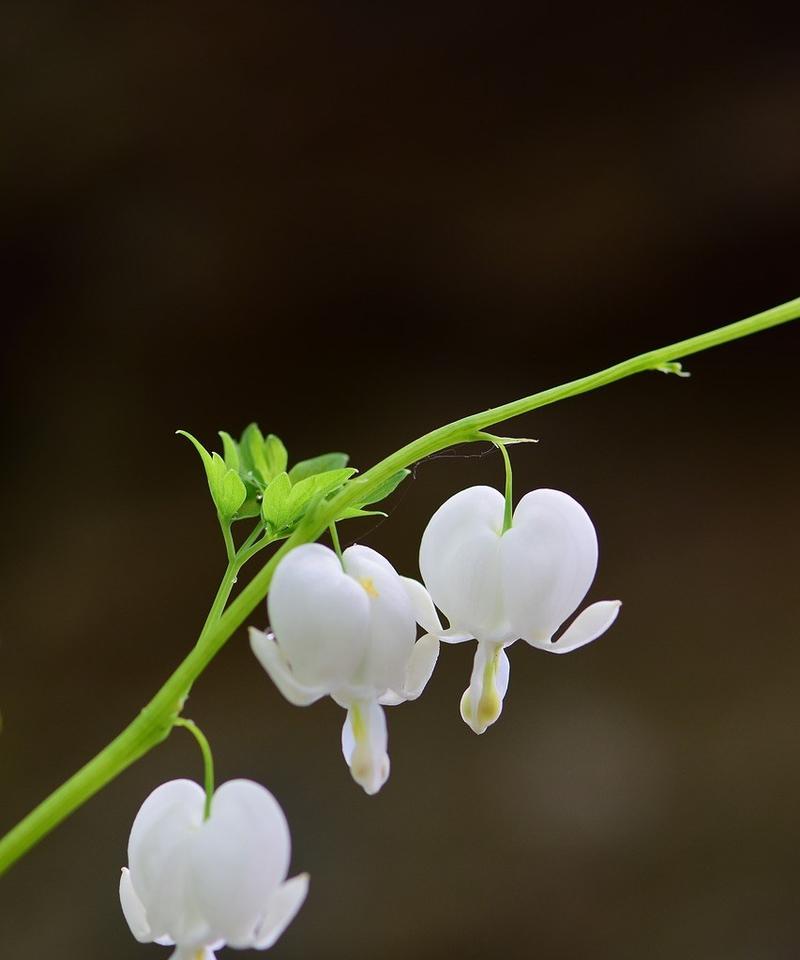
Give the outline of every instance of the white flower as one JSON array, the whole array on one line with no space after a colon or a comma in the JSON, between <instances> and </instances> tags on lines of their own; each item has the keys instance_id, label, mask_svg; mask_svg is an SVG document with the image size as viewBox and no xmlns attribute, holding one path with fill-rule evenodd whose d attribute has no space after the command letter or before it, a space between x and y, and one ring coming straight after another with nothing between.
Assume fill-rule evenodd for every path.
<instances>
[{"instance_id":1,"label":"white flower","mask_svg":"<svg viewBox=\"0 0 800 960\"><path fill-rule=\"evenodd\" d=\"M222 785L213 796L210 817L204 821L205 791L191 780L174 780L161 785L146 798L133 824L128 845L129 868L123 868L119 895L124 915L136 940L176 946L173 960L212 960L215 950L224 947L265 949L273 945L294 917L307 895L308 877L305 873L286 881L290 857L290 833L280 805L267 789L249 780L233 780Z\"/></svg>"},{"instance_id":2,"label":"white flower","mask_svg":"<svg viewBox=\"0 0 800 960\"><path fill-rule=\"evenodd\" d=\"M483 485L465 489L447 500L433 515L422 537L419 560L422 577L431 597L449 620L450 628L437 630L439 638L448 642L478 639L471 681L461 700L462 717L476 733L483 733L500 715L509 679L509 660L503 648L521 638L533 646L555 653L567 653L597 638L615 621L621 602L601 601L588 606L555 642L552 635L580 604L594 579L598 556L597 539L593 525L585 510L568 494L541 488L525 495L514 510L512 526L503 533L505 499L497 490Z\"/></svg>"},{"instance_id":3,"label":"white flower","mask_svg":"<svg viewBox=\"0 0 800 960\"><path fill-rule=\"evenodd\" d=\"M343 552L342 561L327 547L316 543L297 546L280 562L274 574L268 598L268 611L272 632L266 633L250 628L252 650L284 696L295 705L307 705L328 694L348 711L342 734L342 749L354 779L370 794L377 793L390 774L384 705L395 705L419 696L431 675L438 656L438 637L428 634L416 642L416 620L433 632L439 624L432 602L421 584L400 576L386 559L368 547L352 546Z\"/></svg>"}]
</instances>

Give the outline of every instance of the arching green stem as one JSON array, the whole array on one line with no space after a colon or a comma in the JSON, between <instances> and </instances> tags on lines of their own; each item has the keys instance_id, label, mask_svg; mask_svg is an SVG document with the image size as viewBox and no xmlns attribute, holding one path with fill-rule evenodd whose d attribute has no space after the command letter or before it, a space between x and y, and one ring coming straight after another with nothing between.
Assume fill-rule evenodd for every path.
<instances>
[{"instance_id":1,"label":"arching green stem","mask_svg":"<svg viewBox=\"0 0 800 960\"><path fill-rule=\"evenodd\" d=\"M206 796L204 810L204 820L210 819L211 807L215 786L213 757L209 743L202 731L191 719L178 717L174 723L174 727L182 727L188 730L194 737L200 748L203 759L204 769L204 786Z\"/></svg>"},{"instance_id":2,"label":"arching green stem","mask_svg":"<svg viewBox=\"0 0 800 960\"><path fill-rule=\"evenodd\" d=\"M485 428L555 402L585 393L640 372L654 370L673 372L679 359L800 317L800 297L791 301L727 326L642 354L595 373L467 417L438 428L405 445L344 486L340 492L317 506L220 616L208 620L197 643L150 702L123 732L0 840L0 874L85 801L161 740L168 735L191 687L222 646L266 596L275 567L286 553L299 544L317 539L349 507L369 501L367 496L396 472L428 456L456 444L477 440Z\"/></svg>"}]
</instances>

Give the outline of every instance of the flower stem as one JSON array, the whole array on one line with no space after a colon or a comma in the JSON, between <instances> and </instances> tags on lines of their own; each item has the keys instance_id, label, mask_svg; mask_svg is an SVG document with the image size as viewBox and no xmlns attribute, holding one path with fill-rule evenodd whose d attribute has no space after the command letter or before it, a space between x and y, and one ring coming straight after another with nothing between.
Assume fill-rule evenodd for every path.
<instances>
[{"instance_id":1,"label":"flower stem","mask_svg":"<svg viewBox=\"0 0 800 960\"><path fill-rule=\"evenodd\" d=\"M343 556L337 529L335 521L329 525L329 530L334 549L341 564L343 564Z\"/></svg>"},{"instance_id":2,"label":"flower stem","mask_svg":"<svg viewBox=\"0 0 800 960\"><path fill-rule=\"evenodd\" d=\"M204 766L204 783L206 796L204 810L204 820L208 820L210 816L212 799L215 785L213 757L209 743L202 731L193 721L187 718L178 717L174 723L174 727L182 727L188 730L193 735L199 746L202 754Z\"/></svg>"},{"instance_id":3,"label":"flower stem","mask_svg":"<svg viewBox=\"0 0 800 960\"><path fill-rule=\"evenodd\" d=\"M136 719L112 742L37 807L0 841L0 875L85 801L168 735L182 708L190 687L227 640L266 596L275 567L289 550L301 543L314 541L349 507L361 502L397 471L455 444L476 440L483 429L557 401L585 393L643 371L665 369L679 359L800 317L800 298L791 301L727 326L636 356L598 372L447 424L405 445L344 486L338 494L318 505L222 613L236 575L230 563L222 584L198 642Z\"/></svg>"},{"instance_id":4,"label":"flower stem","mask_svg":"<svg viewBox=\"0 0 800 960\"><path fill-rule=\"evenodd\" d=\"M512 525L513 511L513 486L512 469L508 452L504 443L497 444L504 461L505 471L505 504L503 530L503 534L510 529Z\"/></svg>"}]
</instances>

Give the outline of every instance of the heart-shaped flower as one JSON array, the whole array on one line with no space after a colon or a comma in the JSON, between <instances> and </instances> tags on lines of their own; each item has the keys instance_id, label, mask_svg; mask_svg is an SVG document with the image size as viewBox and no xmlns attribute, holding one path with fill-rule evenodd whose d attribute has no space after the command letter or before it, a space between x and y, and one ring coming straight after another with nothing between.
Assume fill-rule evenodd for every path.
<instances>
[{"instance_id":1,"label":"heart-shaped flower","mask_svg":"<svg viewBox=\"0 0 800 960\"><path fill-rule=\"evenodd\" d=\"M388 777L387 729L383 707L418 698L431 675L438 655L439 641L431 633L416 641L416 623L435 631L438 623L431 600L420 583L399 576L390 563L373 549L354 545L343 552L341 561L330 548L315 543L298 546L286 555L275 570L267 602L271 631L266 633L251 628L250 638L253 651L284 696L295 705L307 705L328 694L348 711L342 735L342 750L354 778L370 795L378 791Z\"/></svg>"},{"instance_id":2,"label":"heart-shaped flower","mask_svg":"<svg viewBox=\"0 0 800 960\"><path fill-rule=\"evenodd\" d=\"M449 629L439 628L436 635L448 643L477 638L478 643L470 685L461 700L462 717L476 733L481 733L499 717L509 678L509 661L503 649L521 638L533 646L555 653L567 653L596 639L615 621L621 602L601 601L588 606L556 641L552 638L560 626L579 606L594 579L598 557L597 538L593 524L583 507L570 496L557 490L539 489L526 494L516 507L510 528L504 531L505 500L502 494L489 486L476 486L459 492L444 503L432 517L422 537L419 558L421 576L433 600L449 620Z\"/></svg>"},{"instance_id":3,"label":"heart-shaped flower","mask_svg":"<svg viewBox=\"0 0 800 960\"><path fill-rule=\"evenodd\" d=\"M137 940L175 946L173 960L209 960L220 947L265 949L273 945L300 908L307 894L308 876L304 873L287 881L291 842L288 826L279 804L267 789L249 780L230 780L213 794L210 816L204 820L206 794L200 786L189 780L174 780L161 785L148 796L134 820L128 846L129 867L123 869L120 884L121 905L130 929Z\"/></svg>"}]
</instances>

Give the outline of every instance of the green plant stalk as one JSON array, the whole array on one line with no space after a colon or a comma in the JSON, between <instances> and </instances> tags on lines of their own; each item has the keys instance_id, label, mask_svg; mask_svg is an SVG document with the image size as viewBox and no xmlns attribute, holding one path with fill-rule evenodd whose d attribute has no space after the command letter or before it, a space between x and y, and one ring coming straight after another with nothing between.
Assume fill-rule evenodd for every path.
<instances>
[{"instance_id":1,"label":"green plant stalk","mask_svg":"<svg viewBox=\"0 0 800 960\"><path fill-rule=\"evenodd\" d=\"M476 440L481 430L549 404L588 392L643 371L666 369L663 365L800 317L800 297L738 322L637 356L590 375L463 418L432 431L399 449L359 476L352 479L338 494L320 505L283 544L221 615L209 618L196 645L138 716L105 748L31 812L0 841L0 875L78 807L168 735L180 713L191 686L236 629L266 596L275 568L285 554L299 544L316 540L347 507L366 501L364 497L395 473L430 455L457 444ZM216 600L227 587L224 578ZM226 578L232 583L230 562Z\"/></svg>"},{"instance_id":2,"label":"green plant stalk","mask_svg":"<svg viewBox=\"0 0 800 960\"><path fill-rule=\"evenodd\" d=\"M209 742L199 727L191 719L179 717L174 722L174 727L182 727L188 730L195 739L200 749L203 758L205 799L204 808L204 820L208 820L210 816L215 784L213 757Z\"/></svg>"}]
</instances>

